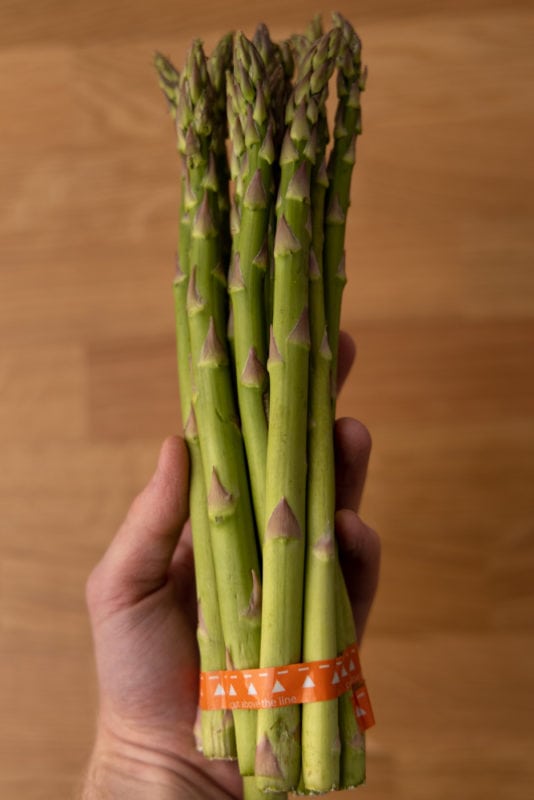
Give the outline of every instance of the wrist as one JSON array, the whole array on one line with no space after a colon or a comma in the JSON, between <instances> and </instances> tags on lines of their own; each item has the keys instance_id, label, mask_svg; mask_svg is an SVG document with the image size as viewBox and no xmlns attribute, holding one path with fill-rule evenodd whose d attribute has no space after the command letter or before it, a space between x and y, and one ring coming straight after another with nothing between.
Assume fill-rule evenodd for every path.
<instances>
[{"instance_id":1,"label":"wrist","mask_svg":"<svg viewBox=\"0 0 534 800\"><path fill-rule=\"evenodd\" d=\"M187 744L179 745L180 737L176 735L176 745L171 752L155 737L128 728L118 731L107 727L100 722L95 744L85 779L82 800L171 800L189 800L193 797L203 800L227 800L234 797L223 789L209 774L213 765Z\"/></svg>"},{"instance_id":2,"label":"wrist","mask_svg":"<svg viewBox=\"0 0 534 800\"><path fill-rule=\"evenodd\" d=\"M153 800L176 800L185 796L182 789L180 776L172 764L165 764L165 758L129 742L112 742L108 736L102 737L99 733L89 765L84 784L82 800L141 800L149 797Z\"/></svg>"}]
</instances>

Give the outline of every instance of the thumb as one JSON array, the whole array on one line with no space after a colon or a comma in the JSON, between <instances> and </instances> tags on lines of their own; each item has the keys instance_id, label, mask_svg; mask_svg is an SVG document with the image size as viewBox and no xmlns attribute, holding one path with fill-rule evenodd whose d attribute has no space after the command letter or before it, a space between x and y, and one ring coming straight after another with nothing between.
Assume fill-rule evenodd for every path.
<instances>
[{"instance_id":1,"label":"thumb","mask_svg":"<svg viewBox=\"0 0 534 800\"><path fill-rule=\"evenodd\" d=\"M188 453L183 439L174 435L166 439L162 445L156 469L148 484L133 502L124 521L101 561L94 570L88 582L88 596L94 595L100 607L108 602L115 606L128 606L140 600L163 586L167 581L169 568L180 534L188 516Z\"/></svg>"}]
</instances>

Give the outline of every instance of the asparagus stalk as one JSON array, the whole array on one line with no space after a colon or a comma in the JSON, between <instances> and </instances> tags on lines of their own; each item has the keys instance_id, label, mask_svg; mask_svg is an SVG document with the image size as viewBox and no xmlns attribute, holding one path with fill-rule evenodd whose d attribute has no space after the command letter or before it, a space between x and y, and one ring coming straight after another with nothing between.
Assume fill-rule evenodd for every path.
<instances>
[{"instance_id":1,"label":"asparagus stalk","mask_svg":"<svg viewBox=\"0 0 534 800\"><path fill-rule=\"evenodd\" d=\"M195 557L195 578L197 589L198 614L197 639L200 656L201 669L205 671L224 669L226 660L226 653L219 610L218 595L212 590L215 583L215 573L210 540L210 528L207 510L207 501L196 418L192 408L185 429L185 436L189 449L191 465L190 492L190 515ZM236 757L235 729L232 713L226 710L201 710L199 736L197 743L198 748L208 759L228 759Z\"/></svg>"},{"instance_id":2,"label":"asparagus stalk","mask_svg":"<svg viewBox=\"0 0 534 800\"><path fill-rule=\"evenodd\" d=\"M342 294L346 281L344 248L347 214L350 203L350 189L352 173L356 157L356 140L361 131L361 117L360 94L365 84L365 74L361 68L361 43L350 23L336 12L333 19L343 38L344 45L337 83L338 102L334 128L334 143L328 163L329 189L327 195L324 255L326 311L330 348L333 355L332 374L337 375L337 356Z\"/></svg>"},{"instance_id":3,"label":"asparagus stalk","mask_svg":"<svg viewBox=\"0 0 534 800\"><path fill-rule=\"evenodd\" d=\"M220 210L217 197L217 176L210 144L213 131L213 91L201 46L197 41L181 78L182 94L186 108L193 107L193 121L185 137L187 166L191 192L191 212L190 274L188 288L187 311L194 381L193 405L198 426L205 481L208 491L207 503L218 596L228 665L239 669L257 666L259 660L260 574L243 444L238 422L226 343L226 316L224 276L221 264ZM235 711L234 716L239 767L243 774L252 774L254 763L255 714L247 711Z\"/></svg>"},{"instance_id":4,"label":"asparagus stalk","mask_svg":"<svg viewBox=\"0 0 534 800\"><path fill-rule=\"evenodd\" d=\"M342 292L346 283L344 246L347 214L350 203L350 187L356 152L356 138L361 132L361 117L360 94L365 85L366 73L361 71L361 43L350 23L339 14L334 12L333 19L344 40L344 47L340 60L337 85L338 102L334 128L334 145L331 152L328 167L329 186L326 203L326 218L324 252L326 317L331 351L333 355L332 372L332 410L335 415L337 360ZM341 788L351 788L365 781L365 739L356 722L350 691L339 699L339 714L341 741ZM336 612L336 626L339 653L357 639L352 612L342 572L338 562L337 567Z\"/></svg>"},{"instance_id":5,"label":"asparagus stalk","mask_svg":"<svg viewBox=\"0 0 534 800\"><path fill-rule=\"evenodd\" d=\"M308 455L309 465L307 492L307 534L303 636L303 660L310 661L335 658L337 651L336 629L331 623L335 604L336 556L334 529L335 502L334 456L331 401L331 369L332 357L327 338L323 276L324 213L325 196L328 185L324 152L328 141L328 127L326 113L327 82L316 97L318 142L317 159L312 174L312 244L310 256L310 318L311 352L310 358ZM338 700L333 700L304 704L302 711L302 770L301 783L305 791L326 792L339 786L340 775L340 747L338 717ZM332 35L331 54L337 49L339 38L337 31ZM316 19L310 29L311 37L320 22Z\"/></svg>"},{"instance_id":6,"label":"asparagus stalk","mask_svg":"<svg viewBox=\"0 0 534 800\"><path fill-rule=\"evenodd\" d=\"M265 472L267 445L267 426L265 400L267 387L266 352L266 327L264 307L264 285L268 262L268 231L273 192L272 165L276 157L273 138L273 122L270 110L270 93L264 64L252 43L239 33L235 42L234 71L228 78L232 100L229 120L232 131L236 131L239 151L236 178L240 188L240 212L239 229L234 237L229 286L233 313L235 364L239 405L254 507L260 541L262 541L265 512Z\"/></svg>"},{"instance_id":7,"label":"asparagus stalk","mask_svg":"<svg viewBox=\"0 0 534 800\"><path fill-rule=\"evenodd\" d=\"M197 394L193 402L199 422L201 449L206 482L209 482L208 509L216 574L216 583L227 653L227 668L241 668L258 666L261 591L254 528L241 435L237 421L227 350L216 327L213 292L209 285L210 276L201 273L212 271L216 265L214 240L203 241L206 234L204 205L193 229L195 259L203 267L194 266L190 282L188 310ZM234 711L239 766L242 774L253 773L255 713L247 711Z\"/></svg>"},{"instance_id":8,"label":"asparagus stalk","mask_svg":"<svg viewBox=\"0 0 534 800\"><path fill-rule=\"evenodd\" d=\"M309 337L307 319L307 287L305 262L307 247L304 216L300 208L286 208L286 216L279 217L275 247L275 284L273 330L268 367L271 381L270 418L267 459L266 526L263 552L264 564L264 597L263 604L261 666L275 666L298 661L300 656L303 562L305 528L306 418ZM289 790L297 784L300 766L300 711L296 705L281 709L259 711L256 768L260 788L271 790ZM302 184L298 191L306 192L306 174L301 172ZM288 293L288 283L293 283L294 293ZM298 204L304 206L302 194ZM284 440L288 449L280 446ZM282 285L285 281L285 299Z\"/></svg>"},{"instance_id":9,"label":"asparagus stalk","mask_svg":"<svg viewBox=\"0 0 534 800\"><path fill-rule=\"evenodd\" d=\"M173 284L175 312L176 336L180 400L183 426L185 429L191 408L191 380L189 363L190 359L190 350L187 318L184 312L186 299L189 264L190 219L185 207L186 183L186 172L182 165L177 259L176 264L176 272ZM158 73L160 86L167 100L170 114L176 125L180 75L171 61L161 54L155 53L154 64Z\"/></svg>"},{"instance_id":10,"label":"asparagus stalk","mask_svg":"<svg viewBox=\"0 0 534 800\"><path fill-rule=\"evenodd\" d=\"M353 788L365 782L366 772L365 737L360 731L355 715L350 691L339 697L339 717L341 737L341 774L340 787L346 789ZM356 633L353 615L342 571L338 563L336 606L336 626L339 654L356 641Z\"/></svg>"},{"instance_id":11,"label":"asparagus stalk","mask_svg":"<svg viewBox=\"0 0 534 800\"><path fill-rule=\"evenodd\" d=\"M311 95L320 93L327 82L335 62L330 49L332 40L325 36L314 45L304 73L296 85L288 110L288 124L281 155L281 178L277 210L277 225L274 252L275 261L273 322L268 366L271 380L268 446L267 454L266 525L263 553L264 565L264 588L262 622L261 666L274 666L297 662L301 655L302 601L306 513L306 453L309 355L308 272L311 233L310 184L312 166L315 161L317 139L315 105ZM290 790L298 785L300 770L300 710L297 705L277 709L261 709L258 715L258 743L256 760L258 786L264 790Z\"/></svg>"},{"instance_id":12,"label":"asparagus stalk","mask_svg":"<svg viewBox=\"0 0 534 800\"><path fill-rule=\"evenodd\" d=\"M186 306L189 271L190 218L186 206L186 172L183 168L179 232L179 247L176 273L173 285L175 310L178 372L182 423L190 455L190 513L195 559L195 575L197 591L198 616L197 637L200 655L201 669L206 670L224 669L225 664L225 649L217 595L211 590L216 580L211 549L207 502L198 435L192 404L191 368L190 359L190 341L187 320ZM232 716L228 711L200 711L200 729L197 744L207 758L233 758L236 754L234 725ZM168 100L171 116L177 120L179 74L170 61L160 54L156 54L155 65L160 77L160 84Z\"/></svg>"}]
</instances>

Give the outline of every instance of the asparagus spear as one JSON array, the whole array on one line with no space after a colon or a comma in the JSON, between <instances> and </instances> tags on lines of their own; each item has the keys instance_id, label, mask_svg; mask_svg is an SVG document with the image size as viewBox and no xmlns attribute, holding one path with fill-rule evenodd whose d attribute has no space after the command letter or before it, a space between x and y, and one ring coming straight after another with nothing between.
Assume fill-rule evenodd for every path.
<instances>
[{"instance_id":1,"label":"asparagus spear","mask_svg":"<svg viewBox=\"0 0 534 800\"><path fill-rule=\"evenodd\" d=\"M312 244L310 256L310 323L311 345L309 391L308 449L309 467L307 489L307 530L303 635L303 660L310 661L334 658L337 654L336 630L332 623L332 610L335 606L336 554L334 531L335 497L333 436L331 402L331 371L332 357L327 338L323 276L324 213L325 196L328 185L325 160L328 131L326 104L328 85L326 81L321 92L315 96L318 140L317 159L312 172ZM340 748L337 699L305 704L302 710L302 769L301 784L306 791L325 792L338 787L340 774ZM331 56L338 49L339 37L336 32L331 37ZM320 21L316 18L309 32L310 37L317 31Z\"/></svg>"},{"instance_id":2,"label":"asparagus spear","mask_svg":"<svg viewBox=\"0 0 534 800\"><path fill-rule=\"evenodd\" d=\"M186 170L182 168L182 184L177 268L173 286L175 309L178 370L182 423L191 459L190 480L190 514L195 556L195 573L199 621L197 629L197 639L200 653L201 669L206 670L224 669L225 664L225 650L217 596L212 589L215 582L215 573L211 549L207 502L196 421L192 406L192 397L189 332L187 322L186 304L189 269L190 218L186 206ZM197 744L207 758L231 758L236 756L234 725L232 716L227 711L200 711L200 730ZM160 84L168 100L171 115L176 121L178 102L179 74L170 61L160 54L155 55L155 65L160 77Z\"/></svg>"},{"instance_id":3,"label":"asparagus spear","mask_svg":"<svg viewBox=\"0 0 534 800\"><path fill-rule=\"evenodd\" d=\"M265 471L267 444L267 423L265 409L265 398L267 387L266 354L266 328L264 308L264 282L268 264L268 230L273 191L272 165L276 157L273 138L273 123L270 107L270 93L264 64L252 43L242 34L236 36L233 75L228 76L232 101L229 122L237 145L236 150L237 167L236 179L239 186L240 226L233 239L232 267L230 272L229 289L232 304L235 360L238 396L256 521L259 535L262 541L265 512Z\"/></svg>"},{"instance_id":4,"label":"asparagus spear","mask_svg":"<svg viewBox=\"0 0 534 800\"><path fill-rule=\"evenodd\" d=\"M185 307L188 273L188 265L190 230L189 216L185 207L186 181L186 171L182 163L178 245L176 272L173 284L173 290L175 305L175 316L180 398L183 425L185 429L191 406L191 382L189 364L189 336L186 315L182 313ZM160 53L155 53L154 64L158 73L160 86L167 100L171 116L177 125L177 117L178 95L180 76L172 62Z\"/></svg>"},{"instance_id":5,"label":"asparagus spear","mask_svg":"<svg viewBox=\"0 0 534 800\"><path fill-rule=\"evenodd\" d=\"M333 13L333 20L344 41L343 55L338 73L337 88L338 101L334 129L334 143L328 164L329 187L326 200L326 217L324 255L326 311L330 347L333 357L332 374L337 375L337 354L342 292L346 283L344 246L347 214L350 203L350 184L356 156L356 140L361 131L361 117L360 94L365 84L365 73L361 68L361 42L349 22L340 13Z\"/></svg>"},{"instance_id":6,"label":"asparagus spear","mask_svg":"<svg viewBox=\"0 0 534 800\"><path fill-rule=\"evenodd\" d=\"M281 178L277 209L277 223L274 253L275 261L273 322L268 366L271 380L267 459L266 526L263 552L264 568L261 657L261 666L276 666L298 661L301 653L302 600L306 511L306 453L309 351L310 347L308 312L308 268L311 233L310 200L310 176L316 153L317 132L312 95L320 93L327 82L335 63L331 50L332 40L327 35L312 47L306 70L296 85L288 109L288 124L281 155ZM258 786L264 790L290 790L298 785L300 770L300 710L297 705L277 709L261 709L258 715L258 743L256 760Z\"/></svg>"},{"instance_id":7,"label":"asparagus spear","mask_svg":"<svg viewBox=\"0 0 534 800\"><path fill-rule=\"evenodd\" d=\"M361 132L361 117L360 94L365 85L366 72L361 70L361 42L349 22L338 13L333 13L334 25L340 30L345 44L343 56L340 61L337 85L338 102L334 130L334 145L331 152L328 167L329 186L327 201L324 253L326 313L330 345L333 354L332 377L332 409L335 414L338 340L342 294L346 282L344 245L347 213L350 202L350 186L356 151L356 138ZM348 788L362 784L365 779L365 739L359 730L354 714L350 692L339 699L341 746L341 788ZM357 639L352 612L341 569L338 563L336 610L338 648L339 653Z\"/></svg>"},{"instance_id":8,"label":"asparagus spear","mask_svg":"<svg viewBox=\"0 0 534 800\"><path fill-rule=\"evenodd\" d=\"M215 572L211 548L209 520L207 510L207 501L196 418L192 408L185 429L185 436L189 449L191 465L190 492L190 515L195 555L195 578L197 589L198 615L197 638L200 656L201 669L205 671L225 669L226 655L217 594L213 590L215 583ZM226 710L200 710L200 725L197 746L208 759L228 759L236 757L235 729L232 713Z\"/></svg>"},{"instance_id":9,"label":"asparagus spear","mask_svg":"<svg viewBox=\"0 0 534 800\"><path fill-rule=\"evenodd\" d=\"M340 787L346 789L352 788L364 783L366 774L365 736L360 731L355 715L350 691L339 697L339 719L341 739L341 766ZM356 641L356 633L352 611L341 568L337 564L336 627L339 653L343 652L345 648Z\"/></svg>"}]
</instances>

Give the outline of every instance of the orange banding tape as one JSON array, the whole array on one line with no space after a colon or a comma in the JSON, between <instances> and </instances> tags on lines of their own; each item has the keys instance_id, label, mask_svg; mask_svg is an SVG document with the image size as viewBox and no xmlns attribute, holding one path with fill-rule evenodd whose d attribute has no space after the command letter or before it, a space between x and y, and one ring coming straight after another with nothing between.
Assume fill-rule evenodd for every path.
<instances>
[{"instance_id":1,"label":"orange banding tape","mask_svg":"<svg viewBox=\"0 0 534 800\"><path fill-rule=\"evenodd\" d=\"M272 708L289 705L335 699L346 692L351 691L356 718L362 731L372 726L374 721L370 700L362 675L357 646L353 644L346 648L342 655L334 659L287 665L282 667L204 672L200 674L199 706L204 710L229 709L249 709Z\"/></svg>"},{"instance_id":2,"label":"orange banding tape","mask_svg":"<svg viewBox=\"0 0 534 800\"><path fill-rule=\"evenodd\" d=\"M364 682L359 686L352 687L352 702L357 722L362 732L371 727L375 724L374 716L368 692Z\"/></svg>"}]
</instances>

